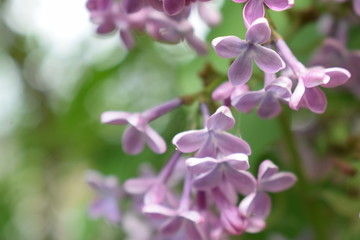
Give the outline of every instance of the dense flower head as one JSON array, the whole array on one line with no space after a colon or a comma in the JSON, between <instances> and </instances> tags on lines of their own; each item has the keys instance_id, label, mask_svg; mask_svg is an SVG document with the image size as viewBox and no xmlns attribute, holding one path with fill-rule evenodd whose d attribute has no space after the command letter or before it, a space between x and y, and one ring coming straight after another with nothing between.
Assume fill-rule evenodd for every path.
<instances>
[{"instance_id":1,"label":"dense flower head","mask_svg":"<svg viewBox=\"0 0 360 240\"><path fill-rule=\"evenodd\" d=\"M151 122L183 104L190 105L197 102L199 105L190 129L177 134L171 139L176 148L172 155L157 174L153 171L125 181L122 192L116 177L102 177L99 173L90 172L87 176L88 183L96 191L96 198L90 209L90 214L94 217L103 217L116 224L121 220L119 205L120 198L131 198L135 214L144 214L151 222L151 229L157 232L157 236L150 239L165 240L218 240L246 233L258 233L266 227L266 218L270 215L272 202L269 193L282 192L292 187L297 182L297 178L292 172L279 172L279 168L269 159L260 163L256 178L249 170L252 165L250 156L252 152L248 143L239 136L228 132L235 124L232 108L241 112L249 113L255 109L260 117L266 119L278 116L282 110L282 102L295 111L303 107L315 113L324 113L327 105L327 99L320 87L331 88L347 84L360 96L359 69L360 55L358 51L351 51L346 48L348 21L340 13L337 19L332 18L336 31L327 26L326 35L337 35L337 40L326 39L324 46L318 50L308 67L299 61L276 30L276 21L270 20L271 14L265 16L265 6L274 11L282 11L294 6L294 0L231 0L237 3L246 3L243 9L244 24L246 28L245 40L233 35L218 37L212 40L212 45L217 55L223 58L235 58L227 71L228 81L219 84L227 78L220 73L205 68L199 75L203 81L203 89L196 93L175 99L142 112L134 113L119 111L104 112L101 116L101 123L117 125L128 125L122 137L123 150L129 154L139 154L147 146L158 155L167 151L166 141L150 126ZM150 36L153 40L170 44L185 42L201 56L207 53L207 43L195 35L194 25L191 21L194 11L210 27L215 26L221 21L221 16L210 0L88 0L86 5L91 19L97 26L97 33L102 34L118 31L126 47L130 50L134 45L133 30L138 30ZM296 152L296 142L291 135L290 124L283 124L285 139L289 146L290 160L295 161L302 158ZM293 12L304 15L297 18L300 24L304 21L311 21L314 16L304 17L312 8ZM254 75L254 82L249 82L253 74L253 61L263 73ZM360 13L360 0L353 0L354 11ZM298 171L300 184L306 184L300 168ZM281 116L281 123L287 122L287 113ZM216 100L221 102L222 106L218 107ZM197 127L202 122L203 127ZM350 84L351 76L354 80Z\"/></svg>"}]
</instances>

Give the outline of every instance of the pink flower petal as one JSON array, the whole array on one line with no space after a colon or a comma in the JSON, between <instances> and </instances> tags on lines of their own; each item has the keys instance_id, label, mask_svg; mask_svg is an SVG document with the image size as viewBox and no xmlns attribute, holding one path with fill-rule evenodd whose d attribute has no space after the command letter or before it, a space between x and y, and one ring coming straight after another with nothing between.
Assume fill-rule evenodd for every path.
<instances>
[{"instance_id":1,"label":"pink flower petal","mask_svg":"<svg viewBox=\"0 0 360 240\"><path fill-rule=\"evenodd\" d=\"M233 99L232 100L231 104L239 111L247 113L249 113L258 105L259 105L263 97L265 92L261 90L259 91L246 92Z\"/></svg>"},{"instance_id":2,"label":"pink flower petal","mask_svg":"<svg viewBox=\"0 0 360 240\"><path fill-rule=\"evenodd\" d=\"M291 173L284 172L280 173L277 173L271 177L260 182L261 188L263 190L269 192L280 192L292 187L297 180L296 176Z\"/></svg>"},{"instance_id":3,"label":"pink flower petal","mask_svg":"<svg viewBox=\"0 0 360 240\"><path fill-rule=\"evenodd\" d=\"M326 74L326 75L330 77L330 81L326 84L322 84L321 86L323 87L330 88L336 87L344 84L348 81L351 76L350 72L348 70L341 68L328 68L324 70Z\"/></svg>"},{"instance_id":4,"label":"pink flower petal","mask_svg":"<svg viewBox=\"0 0 360 240\"><path fill-rule=\"evenodd\" d=\"M266 42L270 39L271 33L271 31L267 20L265 19L267 18L258 18L250 25L246 33L246 40L252 43L262 44ZM257 1L260 2L262 1Z\"/></svg>"},{"instance_id":5,"label":"pink flower petal","mask_svg":"<svg viewBox=\"0 0 360 240\"><path fill-rule=\"evenodd\" d=\"M228 71L228 76L230 81L234 86L238 85L242 85L246 84L249 80L252 74L252 58L251 58L249 49L246 49L246 51L243 51L239 56L231 65Z\"/></svg>"},{"instance_id":6,"label":"pink flower petal","mask_svg":"<svg viewBox=\"0 0 360 240\"><path fill-rule=\"evenodd\" d=\"M107 111L109 112L104 112L101 116L101 123L109 124L120 125L126 124L128 123L127 119L131 116L134 114L132 114L127 112L115 111Z\"/></svg>"},{"instance_id":7,"label":"pink flower petal","mask_svg":"<svg viewBox=\"0 0 360 240\"><path fill-rule=\"evenodd\" d=\"M220 133L216 133L215 136L218 147L220 151L221 152L225 155L229 155L235 153L242 153L247 155L251 155L251 151L250 147L247 142L242 139L230 134L231 133L224 132Z\"/></svg>"},{"instance_id":8,"label":"pink flower petal","mask_svg":"<svg viewBox=\"0 0 360 240\"><path fill-rule=\"evenodd\" d=\"M220 57L227 58L232 58L241 55L248 47L248 43L245 41L235 36L226 36L224 37L218 37L212 40L212 45L215 51Z\"/></svg>"},{"instance_id":9,"label":"pink flower petal","mask_svg":"<svg viewBox=\"0 0 360 240\"><path fill-rule=\"evenodd\" d=\"M253 22L259 18L263 18L265 14L265 12L263 4L263 0L248 0L243 10L243 16L245 24L247 27L251 25Z\"/></svg>"},{"instance_id":10,"label":"pink flower petal","mask_svg":"<svg viewBox=\"0 0 360 240\"><path fill-rule=\"evenodd\" d=\"M270 73L275 73L282 69L284 69L286 65L279 55L273 50L259 45L255 46L252 52L254 55L254 59L259 68L265 72Z\"/></svg>"},{"instance_id":11,"label":"pink flower petal","mask_svg":"<svg viewBox=\"0 0 360 240\"><path fill-rule=\"evenodd\" d=\"M134 127L133 126L129 126L125 131L122 138L123 148L126 153L131 154L136 154L140 153L143 150L145 142L144 141L144 134L138 130Z\"/></svg>"},{"instance_id":12,"label":"pink flower petal","mask_svg":"<svg viewBox=\"0 0 360 240\"><path fill-rule=\"evenodd\" d=\"M203 129L204 130L192 130L183 132L178 134L174 137L172 142L181 152L188 153L194 152L202 147L202 146L208 137L208 133L207 130Z\"/></svg>"},{"instance_id":13,"label":"pink flower petal","mask_svg":"<svg viewBox=\"0 0 360 240\"><path fill-rule=\"evenodd\" d=\"M145 139L148 146L156 153L161 154L165 152L167 147L165 142L161 136L149 126L147 125L145 129Z\"/></svg>"},{"instance_id":14,"label":"pink flower petal","mask_svg":"<svg viewBox=\"0 0 360 240\"><path fill-rule=\"evenodd\" d=\"M307 88L305 92L304 100L308 108L315 113L321 114L325 112L327 104L327 101L326 96L323 91L318 88L319 87L316 87L312 88Z\"/></svg>"},{"instance_id":15,"label":"pink flower petal","mask_svg":"<svg viewBox=\"0 0 360 240\"><path fill-rule=\"evenodd\" d=\"M294 3L294 0L264 0L265 4L271 9L275 11L280 11L293 7Z\"/></svg>"},{"instance_id":16,"label":"pink flower petal","mask_svg":"<svg viewBox=\"0 0 360 240\"><path fill-rule=\"evenodd\" d=\"M214 169L218 163L218 162L216 159L208 157L204 158L190 158L186 160L186 164L189 171L194 174L201 174L207 172L208 172Z\"/></svg>"},{"instance_id":17,"label":"pink flower petal","mask_svg":"<svg viewBox=\"0 0 360 240\"><path fill-rule=\"evenodd\" d=\"M229 108L225 106L220 106L214 114L210 116L206 123L207 128L210 130L223 130L223 131L231 129L234 126L235 122L235 121L231 112Z\"/></svg>"}]
</instances>

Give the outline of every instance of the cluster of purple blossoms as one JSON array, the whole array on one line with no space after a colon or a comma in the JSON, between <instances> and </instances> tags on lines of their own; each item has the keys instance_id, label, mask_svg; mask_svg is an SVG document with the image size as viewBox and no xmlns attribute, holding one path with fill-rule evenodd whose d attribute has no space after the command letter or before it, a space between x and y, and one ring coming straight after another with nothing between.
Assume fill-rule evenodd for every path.
<instances>
[{"instance_id":1,"label":"cluster of purple blossoms","mask_svg":"<svg viewBox=\"0 0 360 240\"><path fill-rule=\"evenodd\" d=\"M271 207L271 201L266 192L279 192L290 188L296 181L296 176L288 172L278 172L277 166L269 160L263 161L259 167L257 180L249 171L250 166L248 157L251 153L250 147L246 141L227 132L234 126L235 121L229 107L223 106L210 116L206 116L208 111L204 111L205 124L204 129L187 131L177 134L173 139L173 143L178 149L157 176L152 175L128 180L124 183L124 192L135 199L141 197L139 210L155 223L153 228L157 229L160 237L166 237L198 240L217 239L223 239L231 235L240 235L246 232L254 233L263 230L266 225L265 220L269 214ZM90 207L91 212L98 212L97 216L101 215L112 222L120 221L120 217L113 218L121 215L115 201L126 194L117 194L108 190L120 188L115 183L110 185L112 177L104 178L88 176L89 182L97 192L97 201ZM165 112L163 108L174 100L168 103L144 112L154 117ZM175 187L179 184L179 179L184 179L183 190L180 196ZM112 122L122 123L124 117L119 114L118 119L113 118ZM176 172L181 176L175 182L171 180ZM130 138L123 141L125 145L134 140ZM186 157L185 153L194 153L194 157ZM102 118L109 114L105 113ZM136 128L132 124L131 128Z\"/></svg>"},{"instance_id":2,"label":"cluster of purple blossoms","mask_svg":"<svg viewBox=\"0 0 360 240\"><path fill-rule=\"evenodd\" d=\"M228 36L218 37L212 40L212 45L216 53L222 58L235 58L228 70L228 81L220 84L206 101L199 99L204 125L202 129L193 129L179 133L171 140L177 149L167 163L158 174L147 174L141 177L127 180L121 192L113 179L90 176L88 181L95 190L98 197L90 209L93 216L103 216L111 222L120 222L119 198L131 197L136 205L134 210L146 216L151 221L151 228L157 230L157 236L148 239L169 239L214 240L227 239L232 235L240 235L245 232L254 233L262 231L266 226L266 220L271 210L271 199L268 193L280 192L288 189L296 183L297 177L291 172L280 172L277 166L270 160L265 160L259 165L256 177L249 171L251 148L245 140L228 132L235 124L232 108L238 111L248 113L255 109L261 118L273 118L279 115L282 109L281 102L287 105L294 110L305 108L319 114L326 110L327 99L320 87L333 88L347 83L352 74L360 77L359 70L353 60L359 61L358 52L348 52L345 47L328 39L307 68L294 55L284 40L275 33L265 16L265 4L270 10L283 11L295 5L293 0L231 0L237 3L247 2L243 10L244 23L247 29L244 41L236 36ZM184 40L199 54L205 54L207 46L194 35L192 26L188 19L192 10L197 10L204 21L211 26L217 24L221 18L214 9L205 11L213 1L205 0L125 0L118 2L110 0L89 0L87 6L91 14L92 21L98 25L97 33L104 34L119 29L121 37L128 49L132 48L134 44L132 30L139 30L147 33L155 40L168 43L177 43ZM185 104L180 97L140 113L113 111L102 113L101 123L120 125L129 124L123 135L123 148L127 154L139 154L146 144L154 153L161 154L166 152L166 142L148 123ZM253 60L263 73L263 88L252 90L248 84L253 74ZM221 100L222 104L211 116L209 112L209 105ZM183 185L180 192L178 185Z\"/></svg>"},{"instance_id":3,"label":"cluster of purple blossoms","mask_svg":"<svg viewBox=\"0 0 360 240\"><path fill-rule=\"evenodd\" d=\"M119 31L122 40L127 49L131 50L135 44L133 33L135 31L145 32L155 40L166 43L174 44L185 41L200 55L206 54L208 49L207 44L194 35L194 29L189 19L192 10L197 10L200 16L207 25L212 26L218 25L221 20L221 16L211 1L201 0L197 1L193 0L166 0L162 1L158 0L123 0L119 1L111 0L88 0L87 7L90 13L91 20L98 25L97 30L97 34L107 34L115 31Z\"/></svg>"}]
</instances>

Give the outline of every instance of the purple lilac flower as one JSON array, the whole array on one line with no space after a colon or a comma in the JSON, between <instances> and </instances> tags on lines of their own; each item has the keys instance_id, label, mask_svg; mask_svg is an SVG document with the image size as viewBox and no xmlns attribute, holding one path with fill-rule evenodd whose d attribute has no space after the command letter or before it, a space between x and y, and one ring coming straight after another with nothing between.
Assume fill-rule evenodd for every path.
<instances>
[{"instance_id":1,"label":"purple lilac flower","mask_svg":"<svg viewBox=\"0 0 360 240\"><path fill-rule=\"evenodd\" d=\"M142 113L132 113L117 111L118 112L112 111L106 112L101 115L101 122L103 123L116 125L131 124L125 131L122 139L124 151L130 154L138 154L143 150L145 143L156 153L160 154L166 152L166 144L160 135L151 128L148 123L176 108L181 105L182 102L181 99L175 99L158 106L157 106L146 111Z\"/></svg>"},{"instance_id":2,"label":"purple lilac flower","mask_svg":"<svg viewBox=\"0 0 360 240\"><path fill-rule=\"evenodd\" d=\"M188 17L190 13L190 8L185 8L183 11L176 15L172 16L167 16L160 12L152 11L149 16L146 28L148 34L156 40L162 42L173 44L178 43L182 41L186 41L189 45L192 48L200 55L205 55L208 50L207 44L195 36L193 28L191 24L188 20Z\"/></svg>"},{"instance_id":3,"label":"purple lilac flower","mask_svg":"<svg viewBox=\"0 0 360 240\"><path fill-rule=\"evenodd\" d=\"M119 204L119 200L121 196L121 190L119 187L118 180L114 176L104 177L96 171L89 171L86 175L86 181L92 188L96 193L96 197L95 201L91 205L89 211L91 217L96 218L103 217L109 221L113 223L119 223L121 219L121 215L118 204Z\"/></svg>"},{"instance_id":4,"label":"purple lilac flower","mask_svg":"<svg viewBox=\"0 0 360 240\"><path fill-rule=\"evenodd\" d=\"M224 131L231 129L234 125L235 121L228 107L222 106L212 115L209 118L206 122L206 127L201 130L191 130L177 134L173 139L173 143L181 152L188 153L198 151L196 155L198 157L212 157L216 158L218 153L225 155L229 155L235 153L243 153L247 155L251 155L251 150L248 144L243 140Z\"/></svg>"},{"instance_id":5,"label":"purple lilac flower","mask_svg":"<svg viewBox=\"0 0 360 240\"><path fill-rule=\"evenodd\" d=\"M204 232L199 225L203 220L199 212L194 210L190 210L191 204L191 178L190 174L187 174L184 185L183 193L179 204L178 208L174 209L166 207L162 205L156 204L149 204L144 206L143 212L151 218L158 219L164 219L163 223L160 227L160 231L163 235L172 236L176 235L180 230L185 231L186 239L193 240L205 240Z\"/></svg>"},{"instance_id":6,"label":"purple lilac flower","mask_svg":"<svg viewBox=\"0 0 360 240\"><path fill-rule=\"evenodd\" d=\"M181 152L176 151L161 171L158 176L146 176L139 178L128 179L124 184L124 188L127 193L137 195L144 195L144 204L159 204L165 201L171 205L176 204L176 201L167 187L170 177L174 176L174 171L180 168L175 169L179 164L184 165L184 163L179 160L181 156ZM185 170L181 167L180 171Z\"/></svg>"},{"instance_id":7,"label":"purple lilac flower","mask_svg":"<svg viewBox=\"0 0 360 240\"><path fill-rule=\"evenodd\" d=\"M279 55L272 49L260 45L265 43L270 39L271 33L268 22L265 18L259 18L251 24L246 33L246 40L242 40L235 36L218 37L213 40L212 44L216 52L220 57L229 58L237 57L235 61L231 65L228 72L229 79L233 85L243 85L249 80L252 74L252 60L253 58L261 70L268 73L275 73L284 68L285 68L285 64Z\"/></svg>"},{"instance_id":8,"label":"purple lilac flower","mask_svg":"<svg viewBox=\"0 0 360 240\"><path fill-rule=\"evenodd\" d=\"M278 167L273 163L269 160L264 160L259 166L257 182L257 187L256 191L250 194L242 200L239 206L240 212L245 216L253 216L259 218L265 219L269 215L271 207L271 200L266 192L280 192L292 187L297 180L296 176L292 173L288 172L278 172Z\"/></svg>"},{"instance_id":9,"label":"purple lilac flower","mask_svg":"<svg viewBox=\"0 0 360 240\"><path fill-rule=\"evenodd\" d=\"M293 71L292 77L298 80L297 85L293 92L289 102L289 105L292 109L297 110L301 107L306 107L316 113L322 113L325 111L327 104L327 100L325 94L319 87L320 86L327 88L334 88L347 82L351 75L346 69L340 68L327 68L319 67L307 68L297 60L283 40L279 39L276 44L290 69Z\"/></svg>"},{"instance_id":10,"label":"purple lilac flower","mask_svg":"<svg viewBox=\"0 0 360 240\"><path fill-rule=\"evenodd\" d=\"M143 31L145 27L147 12L146 8L134 14L127 14L122 3L117 2L113 0L88 0L86 5L90 13L90 17L93 22L98 25L97 32L99 34L106 34L114 31L118 29L120 33L120 37L124 44L127 49L132 49L134 45L134 40L131 31L134 30L138 30Z\"/></svg>"},{"instance_id":11,"label":"purple lilac flower","mask_svg":"<svg viewBox=\"0 0 360 240\"><path fill-rule=\"evenodd\" d=\"M250 173L246 171L250 166L248 160L248 156L245 154L240 153L236 154L232 154L221 159L215 159L210 157L202 158L190 158L186 160L187 167L190 172L196 175L193 182L193 186L199 189L210 189L220 185L224 180L230 182L236 190L245 195L250 193L254 191L256 182L254 178Z\"/></svg>"},{"instance_id":12,"label":"purple lilac flower","mask_svg":"<svg viewBox=\"0 0 360 240\"><path fill-rule=\"evenodd\" d=\"M223 227L226 231L232 235L240 235L244 232L256 233L262 231L266 225L263 219L259 218L255 216L247 216L243 215L241 211L236 206L232 204L219 188L213 188L212 192L216 205L220 213L220 220Z\"/></svg>"},{"instance_id":13,"label":"purple lilac flower","mask_svg":"<svg viewBox=\"0 0 360 240\"><path fill-rule=\"evenodd\" d=\"M327 68L334 67L341 67L346 69L352 74L349 80L343 85L359 98L360 98L360 80L359 82L360 74L360 51L358 50L350 51L346 49L344 45L335 39L327 38L322 45L314 55L310 62L310 66L322 66Z\"/></svg>"},{"instance_id":14,"label":"purple lilac flower","mask_svg":"<svg viewBox=\"0 0 360 240\"><path fill-rule=\"evenodd\" d=\"M266 83L264 88L260 90L256 91L252 91L244 92L237 96L232 98L232 105L239 111L248 113L252 111L258 105L257 113L260 117L265 118L272 118L276 116L281 112L281 108L280 101L288 102L288 101L291 96L291 90L292 82L289 78L285 77L280 77L276 79L274 74L271 74L272 76L270 81Z\"/></svg>"},{"instance_id":15,"label":"purple lilac flower","mask_svg":"<svg viewBox=\"0 0 360 240\"><path fill-rule=\"evenodd\" d=\"M249 89L248 85L234 86L228 81L226 81L220 85L213 91L212 95L212 99L215 101L222 101L223 105L229 107L231 106L231 99L236 96L241 94L242 93L249 91Z\"/></svg>"},{"instance_id":16,"label":"purple lilac flower","mask_svg":"<svg viewBox=\"0 0 360 240\"><path fill-rule=\"evenodd\" d=\"M264 18L265 14L264 4L271 9L275 11L282 11L292 7L294 4L294 0L231 0L234 2L238 3L242 3L247 2L243 10L243 15L244 21L246 26L249 26L255 21L259 18Z\"/></svg>"}]
</instances>

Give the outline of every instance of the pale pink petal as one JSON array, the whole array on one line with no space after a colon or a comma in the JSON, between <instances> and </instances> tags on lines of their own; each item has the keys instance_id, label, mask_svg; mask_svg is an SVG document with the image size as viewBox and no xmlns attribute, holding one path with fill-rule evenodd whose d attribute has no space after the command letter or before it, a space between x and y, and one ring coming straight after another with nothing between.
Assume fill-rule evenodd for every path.
<instances>
[{"instance_id":1,"label":"pale pink petal","mask_svg":"<svg viewBox=\"0 0 360 240\"><path fill-rule=\"evenodd\" d=\"M279 54L275 52L275 51L269 48L258 45L253 48L252 52L254 55L254 59L259 68L265 72L270 73L275 73L285 68L286 65L279 55Z\"/></svg>"},{"instance_id":2,"label":"pale pink petal","mask_svg":"<svg viewBox=\"0 0 360 240\"><path fill-rule=\"evenodd\" d=\"M263 219L254 217L249 217L251 218L247 218L246 223L247 221L247 226L245 231L249 233L257 233L261 231L266 227L266 223Z\"/></svg>"},{"instance_id":3,"label":"pale pink petal","mask_svg":"<svg viewBox=\"0 0 360 240\"><path fill-rule=\"evenodd\" d=\"M245 51L246 51L248 47L248 43L245 41L235 36L225 36L223 37L218 37L212 40L212 45L215 51L220 57L227 58L232 58L240 55Z\"/></svg>"},{"instance_id":4,"label":"pale pink petal","mask_svg":"<svg viewBox=\"0 0 360 240\"><path fill-rule=\"evenodd\" d=\"M266 179L272 176L276 173L277 173L279 169L278 168L272 161L268 160L264 160L260 165L258 171L258 180L261 181L262 179Z\"/></svg>"},{"instance_id":5,"label":"pale pink petal","mask_svg":"<svg viewBox=\"0 0 360 240\"><path fill-rule=\"evenodd\" d=\"M202 147L202 146L206 141L209 135L207 131L208 130L189 130L191 131L186 131L178 134L173 138L172 143L182 152L189 153L194 152Z\"/></svg>"},{"instance_id":6,"label":"pale pink petal","mask_svg":"<svg viewBox=\"0 0 360 240\"><path fill-rule=\"evenodd\" d=\"M302 80L300 79L299 78L298 83L290 99L289 104L290 108L295 109L293 110L298 110L301 106L302 100L304 96L305 92L305 86Z\"/></svg>"},{"instance_id":7,"label":"pale pink petal","mask_svg":"<svg viewBox=\"0 0 360 240\"><path fill-rule=\"evenodd\" d=\"M107 124L121 125L126 124L128 123L127 119L134 114L131 113L118 111L110 111L102 113L101 118L101 122Z\"/></svg>"},{"instance_id":8,"label":"pale pink petal","mask_svg":"<svg viewBox=\"0 0 360 240\"><path fill-rule=\"evenodd\" d=\"M215 136L218 147L220 151L221 152L225 155L229 155L235 153L243 153L247 155L251 155L251 151L250 147L247 142L231 134L226 132L221 132L223 133L216 133Z\"/></svg>"},{"instance_id":9,"label":"pale pink petal","mask_svg":"<svg viewBox=\"0 0 360 240\"><path fill-rule=\"evenodd\" d=\"M243 51L239 56L231 65L228 71L228 76L230 81L234 86L238 85L242 85L246 84L249 80L252 74L252 58L250 54L250 50L246 48L246 51Z\"/></svg>"},{"instance_id":10,"label":"pale pink petal","mask_svg":"<svg viewBox=\"0 0 360 240\"><path fill-rule=\"evenodd\" d=\"M264 0L265 4L271 9L275 11L281 11L290 8L294 5L294 0Z\"/></svg>"},{"instance_id":11,"label":"pale pink petal","mask_svg":"<svg viewBox=\"0 0 360 240\"><path fill-rule=\"evenodd\" d=\"M326 84L322 84L321 86L323 87L330 88L336 87L344 84L348 81L351 76L350 72L348 70L341 68L328 68L324 70L326 74L326 75L330 77L330 81Z\"/></svg>"},{"instance_id":12,"label":"pale pink petal","mask_svg":"<svg viewBox=\"0 0 360 240\"><path fill-rule=\"evenodd\" d=\"M214 114L210 116L206 123L207 128L210 130L223 130L223 131L231 129L234 126L235 122L235 121L231 112L229 108L225 106L220 106Z\"/></svg>"},{"instance_id":13,"label":"pale pink petal","mask_svg":"<svg viewBox=\"0 0 360 240\"><path fill-rule=\"evenodd\" d=\"M267 20L265 19L267 18L259 18L253 22L249 27L246 33L246 40L252 43L262 44L266 42L270 39L271 33L271 31Z\"/></svg>"},{"instance_id":14,"label":"pale pink petal","mask_svg":"<svg viewBox=\"0 0 360 240\"><path fill-rule=\"evenodd\" d=\"M322 90L319 89L321 88L315 87L313 88L307 88L305 92L304 100L306 104L307 107L312 111L319 114L325 112L327 104L327 101L326 96Z\"/></svg>"},{"instance_id":15,"label":"pale pink petal","mask_svg":"<svg viewBox=\"0 0 360 240\"><path fill-rule=\"evenodd\" d=\"M271 208L271 199L266 193L259 191L256 192L252 193L245 197L240 204L239 207L241 213L248 217L253 216L264 219L269 215Z\"/></svg>"},{"instance_id":16,"label":"pale pink petal","mask_svg":"<svg viewBox=\"0 0 360 240\"><path fill-rule=\"evenodd\" d=\"M201 190L206 190L211 189L219 185L221 181L222 176L222 172L220 169L220 165L217 165L214 169L209 172L204 173L199 175L194 178L193 182L193 186L198 189Z\"/></svg>"},{"instance_id":17,"label":"pale pink petal","mask_svg":"<svg viewBox=\"0 0 360 240\"><path fill-rule=\"evenodd\" d=\"M217 87L212 94L212 99L215 101L224 100L230 97L235 88L228 80Z\"/></svg>"},{"instance_id":18,"label":"pale pink petal","mask_svg":"<svg viewBox=\"0 0 360 240\"><path fill-rule=\"evenodd\" d=\"M259 91L245 92L237 97L233 98L231 103L237 110L242 112L249 113L258 105L259 105L263 97L265 92L261 90Z\"/></svg>"},{"instance_id":19,"label":"pale pink petal","mask_svg":"<svg viewBox=\"0 0 360 240\"><path fill-rule=\"evenodd\" d=\"M218 163L218 162L216 159L208 157L204 158L190 158L186 160L186 164L189 171L194 174L199 174L203 173L208 172L214 169Z\"/></svg>"},{"instance_id":20,"label":"pale pink petal","mask_svg":"<svg viewBox=\"0 0 360 240\"><path fill-rule=\"evenodd\" d=\"M265 14L265 12L263 4L263 0L248 0L243 10L243 16L245 24L247 27L251 25L253 22L259 18L263 18Z\"/></svg>"},{"instance_id":21,"label":"pale pink petal","mask_svg":"<svg viewBox=\"0 0 360 240\"><path fill-rule=\"evenodd\" d=\"M145 139L148 146L156 153L161 154L165 152L167 147L165 142L161 136L149 126L147 125L145 129Z\"/></svg>"},{"instance_id":22,"label":"pale pink petal","mask_svg":"<svg viewBox=\"0 0 360 240\"><path fill-rule=\"evenodd\" d=\"M222 161L229 165L232 168L236 170L245 170L249 169L250 165L249 164L248 157L246 154L240 153L234 153L236 154L232 154L225 157Z\"/></svg>"},{"instance_id":23,"label":"pale pink petal","mask_svg":"<svg viewBox=\"0 0 360 240\"><path fill-rule=\"evenodd\" d=\"M281 173L277 173L271 177L266 179L265 180L260 182L261 189L268 192L280 192L286 190L294 185L294 184L297 180L296 176L291 173L283 172Z\"/></svg>"},{"instance_id":24,"label":"pale pink petal","mask_svg":"<svg viewBox=\"0 0 360 240\"><path fill-rule=\"evenodd\" d=\"M144 141L144 134L138 130L134 127L133 126L129 126L125 131L122 138L123 148L126 153L131 154L136 154L140 153L143 150L145 142Z\"/></svg>"},{"instance_id":25,"label":"pale pink petal","mask_svg":"<svg viewBox=\"0 0 360 240\"><path fill-rule=\"evenodd\" d=\"M275 117L279 115L282 109L280 103L278 99L274 97L275 96L271 93L266 93L263 98L261 103L257 111L258 115L262 118L267 119Z\"/></svg>"},{"instance_id":26,"label":"pale pink petal","mask_svg":"<svg viewBox=\"0 0 360 240\"><path fill-rule=\"evenodd\" d=\"M237 191L244 195L246 195L254 191L256 187L256 181L252 174L246 171L239 171L234 169L230 167L227 167L224 173L227 179L234 187Z\"/></svg>"}]
</instances>

